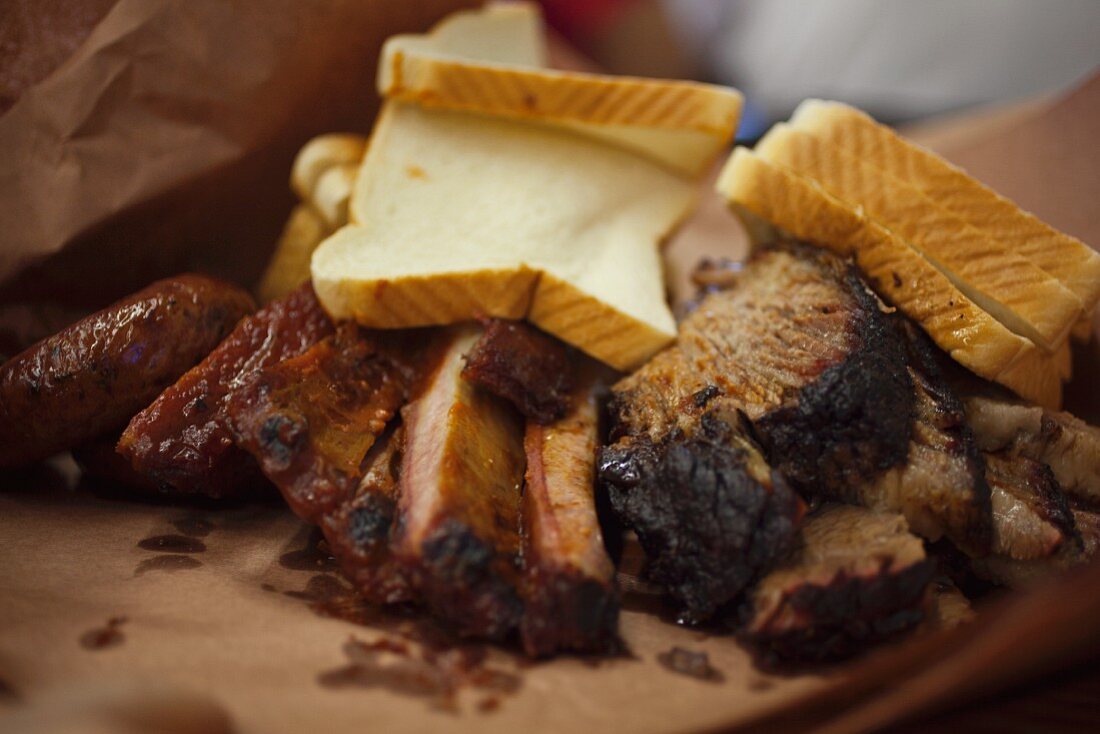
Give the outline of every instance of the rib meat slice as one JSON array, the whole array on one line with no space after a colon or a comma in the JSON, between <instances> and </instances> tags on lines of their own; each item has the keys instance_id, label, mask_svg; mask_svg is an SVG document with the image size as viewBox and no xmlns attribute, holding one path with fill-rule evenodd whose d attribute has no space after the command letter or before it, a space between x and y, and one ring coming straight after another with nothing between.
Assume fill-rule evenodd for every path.
<instances>
[{"instance_id":1,"label":"rib meat slice","mask_svg":"<svg viewBox=\"0 0 1100 734\"><path fill-rule=\"evenodd\" d=\"M525 651L532 656L546 655L561 650L604 652L614 649L617 642L618 596L614 581L615 569L605 549L595 503L596 451L599 439L598 393L602 384L594 370L588 370L573 394L569 411L561 418L546 426L528 420L524 442L527 460L526 481L523 497L523 542L525 610L521 630Z\"/></svg>"},{"instance_id":2,"label":"rib meat slice","mask_svg":"<svg viewBox=\"0 0 1100 734\"><path fill-rule=\"evenodd\" d=\"M516 587L520 545L520 504L524 467L523 430L519 415L504 401L462 378L463 356L479 339L480 328L461 328L450 331L446 351L418 397L402 410L405 429L405 452L401 463L395 553L415 577L421 598L439 617L452 623L464 635L498 639L507 635L520 622L521 606Z\"/></svg>"},{"instance_id":3,"label":"rib meat slice","mask_svg":"<svg viewBox=\"0 0 1100 734\"><path fill-rule=\"evenodd\" d=\"M973 435L968 426L962 403L946 381L936 361L934 349L927 337L906 319L899 319L899 326L906 338L907 369L914 388L914 418L907 462L889 469L844 496L847 501L873 508L901 512L914 532L934 542L945 534L959 547L977 556L988 552L993 534L990 517L990 492L985 475L985 467Z\"/></svg>"},{"instance_id":4,"label":"rib meat slice","mask_svg":"<svg viewBox=\"0 0 1100 734\"><path fill-rule=\"evenodd\" d=\"M751 596L751 615L742 633L748 640L766 647L780 658L818 661L846 656L872 643L894 635L919 623L923 619L925 596L936 567L926 556L922 541L909 532L904 516L894 513L882 513L852 506L826 505L808 517L802 529L800 545L787 560L761 579Z\"/></svg>"},{"instance_id":5,"label":"rib meat slice","mask_svg":"<svg viewBox=\"0 0 1100 734\"><path fill-rule=\"evenodd\" d=\"M365 469L352 497L322 519L321 527L330 549L344 573L369 601L382 604L412 601L416 597L405 567L395 559L390 549L390 541L398 500L398 479L404 447L404 427L397 426L392 430L378 437L364 461Z\"/></svg>"},{"instance_id":6,"label":"rib meat slice","mask_svg":"<svg viewBox=\"0 0 1100 734\"><path fill-rule=\"evenodd\" d=\"M284 298L274 301L242 321L206 358L158 396L152 404L132 419L118 443L118 451L130 460L135 470L166 490L217 497L239 494L255 487L263 478L251 456L236 446L227 422L226 403L233 392L246 386L264 368L301 353L334 330L308 283Z\"/></svg>"},{"instance_id":7,"label":"rib meat slice","mask_svg":"<svg viewBox=\"0 0 1100 734\"><path fill-rule=\"evenodd\" d=\"M467 356L463 377L512 402L528 418L543 425L563 416L570 405L568 400L572 379L572 367L567 350L561 343L523 322L490 319L485 322L483 333Z\"/></svg>"},{"instance_id":8,"label":"rib meat slice","mask_svg":"<svg viewBox=\"0 0 1100 734\"><path fill-rule=\"evenodd\" d=\"M648 559L648 579L665 587L682 608L681 619L690 623L705 621L741 595L762 571L766 571L790 550L805 506L780 474L768 466L739 413L702 412L707 392L703 390L687 409L701 413L693 422L657 441L647 434L622 436L614 445L600 450L599 477L607 487L614 512L636 533Z\"/></svg>"},{"instance_id":9,"label":"rib meat slice","mask_svg":"<svg viewBox=\"0 0 1100 734\"><path fill-rule=\"evenodd\" d=\"M1025 561L1049 557L1069 538L1076 538L1077 534L1073 515L1049 467L1020 455L986 453L986 475L992 492L993 538L992 553L1016 560Z\"/></svg>"},{"instance_id":10,"label":"rib meat slice","mask_svg":"<svg viewBox=\"0 0 1100 734\"><path fill-rule=\"evenodd\" d=\"M351 324L343 324L333 336L326 337L304 353L263 370L252 382L234 391L226 405L236 443L257 459L265 475L278 487L293 511L314 525L348 499L364 475L364 457L406 399L417 374L418 346L410 339L392 335L370 334Z\"/></svg>"},{"instance_id":11,"label":"rib meat slice","mask_svg":"<svg viewBox=\"0 0 1100 734\"><path fill-rule=\"evenodd\" d=\"M959 382L970 424L983 450L1017 454L1049 465L1063 492L1089 506L1100 507L1100 429L1087 424L1069 413L1050 411L1028 403L993 387L969 378L961 378Z\"/></svg>"}]
</instances>

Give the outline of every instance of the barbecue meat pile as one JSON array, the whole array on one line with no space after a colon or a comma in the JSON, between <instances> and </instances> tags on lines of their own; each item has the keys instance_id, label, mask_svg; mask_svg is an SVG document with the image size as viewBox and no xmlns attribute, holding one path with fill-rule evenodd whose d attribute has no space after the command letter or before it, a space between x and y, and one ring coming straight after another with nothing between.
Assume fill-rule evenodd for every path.
<instances>
[{"instance_id":1,"label":"barbecue meat pile","mask_svg":"<svg viewBox=\"0 0 1100 734\"><path fill-rule=\"evenodd\" d=\"M683 605L686 619L701 621L737 598L757 576L783 557L794 541L803 506L791 487L810 497L849 499L882 471L905 463L912 432L914 389L905 365L905 342L851 268L828 254L797 244L786 244L762 251L728 280L726 289L709 294L682 323L676 344L615 386L611 408L613 445L601 455L601 475L623 520L636 530L651 560L650 574Z\"/></svg>"},{"instance_id":2,"label":"barbecue meat pile","mask_svg":"<svg viewBox=\"0 0 1100 734\"><path fill-rule=\"evenodd\" d=\"M592 368L571 393L558 394L572 368L564 349L527 325L488 325L402 333L370 332L345 324L300 355L263 369L227 401L230 424L238 445L250 452L299 516L320 526L344 573L368 599L378 603L410 602L424 606L463 635L500 640L519 632L528 653L541 656L561 650L604 651L615 648L618 606L613 566L604 549L595 507L595 451L600 438L596 399L603 381ZM563 405L564 414L546 425L518 413L517 405L548 405L547 395ZM492 365L493 386L509 385L507 399L482 386L470 365ZM535 346L549 341L548 367L538 365ZM531 381L529 376L554 371L555 382Z\"/></svg>"},{"instance_id":3,"label":"barbecue meat pile","mask_svg":"<svg viewBox=\"0 0 1100 734\"><path fill-rule=\"evenodd\" d=\"M240 289L193 275L160 282L40 343L0 368L0 467L70 449L88 474L137 490L238 498L274 484L297 516L319 527L346 576L370 603L421 606L462 636L518 641L533 658L565 651L608 653L622 648L617 633L620 596L596 506L607 503L645 549L647 578L665 588L689 624L717 618L736 627L741 638L779 658L816 661L848 655L924 621L933 626L966 617L963 595L932 581L937 562L967 589L971 573L1000 585L1025 586L1100 554L1100 431L1069 415L1037 408L969 375L945 358L916 326L880 302L848 262L801 243L781 242L759 249L744 265L711 264L699 275L703 290L673 344L633 374L620 378L527 324L493 319L446 328L375 331L329 320L308 284L250 315L252 300Z\"/></svg>"},{"instance_id":4,"label":"barbecue meat pile","mask_svg":"<svg viewBox=\"0 0 1100 734\"><path fill-rule=\"evenodd\" d=\"M847 262L799 244L781 242L757 251L740 269L707 269L704 294L682 324L675 344L613 387L611 445L601 451L600 475L622 520L636 531L648 557L650 579L665 586L690 621L720 614L741 627L744 636L784 657L815 659L843 654L916 623L924 616L931 573L918 535L931 542L945 537L986 577L1010 584L1079 562L1096 551L1092 518L1085 504L1094 484L1100 433L1068 416L963 390L945 371L931 342L910 321L882 306ZM802 502L842 502L855 507L818 509L801 522Z\"/></svg>"}]
</instances>

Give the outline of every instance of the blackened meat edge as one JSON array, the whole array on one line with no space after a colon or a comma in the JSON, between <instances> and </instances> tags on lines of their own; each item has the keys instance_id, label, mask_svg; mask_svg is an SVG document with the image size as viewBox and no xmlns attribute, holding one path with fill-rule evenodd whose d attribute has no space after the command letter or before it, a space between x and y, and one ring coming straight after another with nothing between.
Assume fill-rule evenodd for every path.
<instances>
[{"instance_id":1,"label":"blackened meat edge","mask_svg":"<svg viewBox=\"0 0 1100 734\"><path fill-rule=\"evenodd\" d=\"M747 427L738 416L723 416L711 411L700 416L694 436L675 435L660 444L645 436L621 441L600 451L599 476L609 492L612 506L624 523L635 531L648 559L647 572L650 580L663 586L682 607L681 620L690 623L701 623L735 600L765 571L785 556L793 546L804 505L779 472L771 469L747 433Z\"/></svg>"},{"instance_id":2,"label":"blackened meat edge","mask_svg":"<svg viewBox=\"0 0 1100 734\"><path fill-rule=\"evenodd\" d=\"M909 532L904 517L895 513L883 513L852 506L828 505L817 509L804 523L798 548L779 566L760 580L744 610L746 616L740 636L782 660L815 661L832 660L849 656L878 641L888 639L918 624L924 618L927 594L936 566L926 556L922 541Z\"/></svg>"}]
</instances>

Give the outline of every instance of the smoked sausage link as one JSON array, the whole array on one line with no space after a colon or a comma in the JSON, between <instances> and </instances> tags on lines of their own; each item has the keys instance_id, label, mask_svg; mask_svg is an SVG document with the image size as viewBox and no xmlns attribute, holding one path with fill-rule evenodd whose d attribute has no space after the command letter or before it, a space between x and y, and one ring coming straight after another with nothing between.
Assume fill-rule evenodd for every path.
<instances>
[{"instance_id":1,"label":"smoked sausage link","mask_svg":"<svg viewBox=\"0 0 1100 734\"><path fill-rule=\"evenodd\" d=\"M256 305L250 295L241 288L205 276L186 274L157 282L35 344L0 367L0 468L28 464L122 427L184 373L211 352Z\"/></svg>"}]
</instances>

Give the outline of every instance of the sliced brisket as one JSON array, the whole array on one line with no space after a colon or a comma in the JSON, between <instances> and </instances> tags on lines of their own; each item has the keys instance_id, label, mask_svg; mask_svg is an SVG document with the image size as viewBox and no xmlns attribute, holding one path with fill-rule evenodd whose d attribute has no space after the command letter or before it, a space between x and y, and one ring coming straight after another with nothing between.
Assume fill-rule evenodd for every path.
<instances>
[{"instance_id":1,"label":"sliced brisket","mask_svg":"<svg viewBox=\"0 0 1100 734\"><path fill-rule=\"evenodd\" d=\"M934 542L945 534L959 547L974 555L984 555L989 549L992 536L989 491L983 459L968 425L962 403L946 381L935 358L934 348L928 338L906 319L899 317L898 324L906 340L907 369L914 389L914 404L912 433L906 462L854 487L841 498L849 502L873 508L901 512L914 532Z\"/></svg>"},{"instance_id":2,"label":"sliced brisket","mask_svg":"<svg viewBox=\"0 0 1100 734\"><path fill-rule=\"evenodd\" d=\"M634 529L648 557L648 579L665 587L682 608L681 618L687 622L703 622L738 597L758 576L786 554L792 546L805 506L779 473L769 467L740 415L709 411L697 417L691 434L678 431L657 442L648 435L626 436L600 452L600 478L609 490L612 507L627 526ZM694 404L706 405L702 398Z\"/></svg>"},{"instance_id":3,"label":"sliced brisket","mask_svg":"<svg viewBox=\"0 0 1100 734\"><path fill-rule=\"evenodd\" d=\"M893 636L919 623L924 618L924 600L936 566L926 557L922 541L909 532L904 516L850 506L828 505L815 511L804 523L798 548L779 566L762 578L752 594L748 621L741 632L744 637L785 659L818 661L846 656L872 643Z\"/></svg>"},{"instance_id":4,"label":"sliced brisket","mask_svg":"<svg viewBox=\"0 0 1100 734\"><path fill-rule=\"evenodd\" d=\"M1100 508L1100 429L1087 424L1069 413L1046 410L1010 395L1006 392L969 376L959 376L957 383L964 400L969 422L983 450L1017 454L1049 465L1062 490L1069 496L1089 507Z\"/></svg>"}]
</instances>

